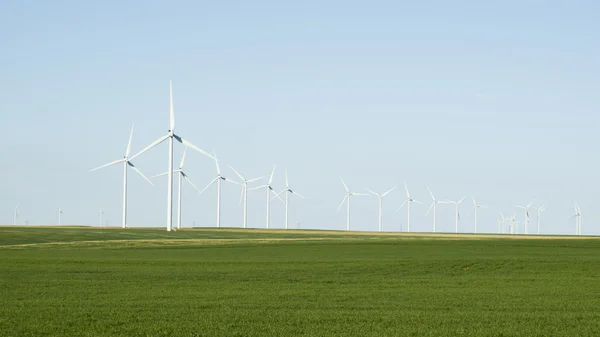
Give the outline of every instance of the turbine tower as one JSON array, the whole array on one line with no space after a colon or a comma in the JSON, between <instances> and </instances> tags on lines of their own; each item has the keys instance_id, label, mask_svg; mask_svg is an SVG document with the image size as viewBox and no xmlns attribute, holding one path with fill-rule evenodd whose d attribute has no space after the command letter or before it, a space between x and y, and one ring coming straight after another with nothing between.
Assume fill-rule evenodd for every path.
<instances>
[{"instance_id":1,"label":"turbine tower","mask_svg":"<svg viewBox=\"0 0 600 337\"><path fill-rule=\"evenodd\" d=\"M532 208L535 209L537 212L537 233L539 236L540 232L541 213L546 210L546 206L544 205L541 206L537 208Z\"/></svg>"},{"instance_id":2,"label":"turbine tower","mask_svg":"<svg viewBox=\"0 0 600 337\"><path fill-rule=\"evenodd\" d=\"M535 200L535 198L533 198L531 202L529 204L525 206L517 205L512 205L515 207L523 209L525 213L525 217L524 228L525 235L529 234L528 233L528 227L530 220L529 209L533 208L531 207L533 203Z\"/></svg>"},{"instance_id":3,"label":"turbine tower","mask_svg":"<svg viewBox=\"0 0 600 337\"><path fill-rule=\"evenodd\" d=\"M472 198L474 206L473 207L469 212L467 216L470 216L471 213L474 212L474 232L476 235L477 231L478 208L487 208L489 207L485 206L477 204L477 203L473 196Z\"/></svg>"},{"instance_id":4,"label":"turbine tower","mask_svg":"<svg viewBox=\"0 0 600 337\"><path fill-rule=\"evenodd\" d=\"M258 178L250 179L246 179L232 167L230 166L229 166L231 170L233 170L236 175L243 181L240 202L241 203L243 197L243 228L247 228L247 187L248 183L254 182L260 180L264 178L264 176Z\"/></svg>"},{"instance_id":5,"label":"turbine tower","mask_svg":"<svg viewBox=\"0 0 600 337\"><path fill-rule=\"evenodd\" d=\"M218 229L221 223L221 181L225 181L236 184L241 185L237 182L226 178L221 175L219 163L215 152L213 151L214 158L216 166L217 172L217 176L197 195L200 195L212 185L217 181L217 214L216 219Z\"/></svg>"},{"instance_id":6,"label":"turbine tower","mask_svg":"<svg viewBox=\"0 0 600 337\"><path fill-rule=\"evenodd\" d=\"M436 232L436 216L437 210L436 212L437 204L440 203L449 203L445 201L438 201L434 196L428 186L427 188L432 198L432 203L429 208L425 215L426 215L426 217L433 208L433 232Z\"/></svg>"},{"instance_id":7,"label":"turbine tower","mask_svg":"<svg viewBox=\"0 0 600 337\"><path fill-rule=\"evenodd\" d=\"M459 210L459 206L462 201L467 197L465 196L458 201L446 200L446 202L455 204L456 212L456 217L455 232L458 233L458 226L460 218Z\"/></svg>"},{"instance_id":8,"label":"turbine tower","mask_svg":"<svg viewBox=\"0 0 600 337\"><path fill-rule=\"evenodd\" d=\"M172 221L173 187L173 139L177 140L178 142L199 152L209 157L214 159L214 157L203 150L197 147L185 139L175 134L174 131L175 124L173 102L172 85L172 81L170 81L170 120L169 129L167 135L162 136L142 150L130 158L130 160L142 154L166 140L169 140L168 163L168 169L167 173L168 177L167 204L167 222L166 226L168 231L172 231Z\"/></svg>"},{"instance_id":9,"label":"turbine tower","mask_svg":"<svg viewBox=\"0 0 600 337\"><path fill-rule=\"evenodd\" d=\"M279 195L285 192L285 229L288 229L288 214L289 194L293 194L298 196L303 199L305 199L306 198L289 188L288 179L287 168L285 171L285 189L280 192L276 195Z\"/></svg>"},{"instance_id":10,"label":"turbine tower","mask_svg":"<svg viewBox=\"0 0 600 337\"><path fill-rule=\"evenodd\" d=\"M134 124L132 126L129 139L124 157L122 159L116 160L96 168L90 170L90 172L106 167L121 163L123 163L124 168L123 179L123 189L122 212L122 228L127 228L127 190L128 168L132 169L140 175L147 181L152 185L153 185L151 181L131 162L131 158L129 158L131 147L132 138L134 129Z\"/></svg>"},{"instance_id":11,"label":"turbine tower","mask_svg":"<svg viewBox=\"0 0 600 337\"><path fill-rule=\"evenodd\" d=\"M392 191L398 187L396 186L392 188L381 194L375 192L371 190L367 189L366 190L378 198L378 231L381 232L382 230L382 201L383 197L390 193Z\"/></svg>"},{"instance_id":12,"label":"turbine tower","mask_svg":"<svg viewBox=\"0 0 600 337\"><path fill-rule=\"evenodd\" d=\"M61 214L63 214L63 212L61 208L58 208L58 226L62 225L61 224Z\"/></svg>"},{"instance_id":13,"label":"turbine tower","mask_svg":"<svg viewBox=\"0 0 600 337\"><path fill-rule=\"evenodd\" d=\"M104 212L103 209L100 209L99 214L98 212L100 221L99 223L101 228L102 226L102 224Z\"/></svg>"},{"instance_id":14,"label":"turbine tower","mask_svg":"<svg viewBox=\"0 0 600 337\"><path fill-rule=\"evenodd\" d=\"M267 184L252 188L247 191L256 190L262 188L266 188L266 228L269 229L270 227L270 211L271 197L271 193L273 193L277 199L278 198L283 204L284 202L274 190L271 185L273 178L276 166L274 166Z\"/></svg>"},{"instance_id":15,"label":"turbine tower","mask_svg":"<svg viewBox=\"0 0 600 337\"><path fill-rule=\"evenodd\" d=\"M415 203L424 204L421 202L413 199L410 195L406 182L404 183L407 196L407 198L401 205L397 210L398 212L406 203L407 205L407 232L410 232L410 218L411 220L410 213L411 215L410 208L410 204L414 202Z\"/></svg>"},{"instance_id":16,"label":"turbine tower","mask_svg":"<svg viewBox=\"0 0 600 337\"><path fill-rule=\"evenodd\" d=\"M15 227L17 223L17 219L19 219L19 215L18 210L19 206L18 204L15 208L13 218L13 224Z\"/></svg>"},{"instance_id":17,"label":"turbine tower","mask_svg":"<svg viewBox=\"0 0 600 337\"><path fill-rule=\"evenodd\" d=\"M368 194L361 193L351 192L347 186L342 178L340 177L346 191L346 194L344 198L338 208L338 211L347 199L347 213L346 230L349 231L350 229L350 200L351 196L363 196Z\"/></svg>"},{"instance_id":18,"label":"turbine tower","mask_svg":"<svg viewBox=\"0 0 600 337\"><path fill-rule=\"evenodd\" d=\"M184 150L180 164L178 169L172 172L178 173L178 190L177 213L177 229L181 229L181 224L182 216L181 218L182 198L182 180L184 179L195 189L200 192L196 185L192 182L188 176L183 170L185 162L188 147L186 146ZM168 175L168 171L160 174L151 177L151 179L157 177L161 176Z\"/></svg>"},{"instance_id":19,"label":"turbine tower","mask_svg":"<svg viewBox=\"0 0 600 337\"><path fill-rule=\"evenodd\" d=\"M575 204L575 213L572 218L573 220L573 217L576 221L576 235L581 235L582 231L581 230L582 228L581 223L581 218L582 216L581 211L576 202Z\"/></svg>"}]
</instances>

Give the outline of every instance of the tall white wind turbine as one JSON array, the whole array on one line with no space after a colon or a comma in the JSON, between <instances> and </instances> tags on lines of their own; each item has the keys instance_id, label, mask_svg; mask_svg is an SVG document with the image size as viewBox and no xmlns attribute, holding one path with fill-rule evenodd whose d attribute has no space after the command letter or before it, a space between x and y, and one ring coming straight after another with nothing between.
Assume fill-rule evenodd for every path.
<instances>
[{"instance_id":1,"label":"tall white wind turbine","mask_svg":"<svg viewBox=\"0 0 600 337\"><path fill-rule=\"evenodd\" d=\"M432 198L432 203L429 208L425 215L426 215L426 217L433 208L433 232L436 232L436 217L437 209L436 211L437 205L437 204L442 203L449 203L446 201L438 201L434 196L428 186L427 188Z\"/></svg>"},{"instance_id":2,"label":"tall white wind turbine","mask_svg":"<svg viewBox=\"0 0 600 337\"><path fill-rule=\"evenodd\" d=\"M132 126L129 139L124 157L121 159L116 160L91 170L89 171L91 172L105 167L123 163L124 170L123 177L123 189L122 212L122 228L127 228L127 190L128 168L132 169L140 175L147 181L152 185L153 185L151 181L131 162L131 158L129 158L131 147L132 138L134 129L133 124Z\"/></svg>"},{"instance_id":3,"label":"tall white wind turbine","mask_svg":"<svg viewBox=\"0 0 600 337\"><path fill-rule=\"evenodd\" d=\"M17 219L19 219L19 215L18 211L19 205L17 205L14 210L13 219L13 224L15 227L17 223Z\"/></svg>"},{"instance_id":4,"label":"tall white wind turbine","mask_svg":"<svg viewBox=\"0 0 600 337\"><path fill-rule=\"evenodd\" d=\"M270 211L271 197L271 193L283 203L284 203L282 199L280 197L274 190L271 185L273 178L276 166L274 166L267 184L252 188L247 191L256 190L262 188L266 188L266 228L269 229L270 227Z\"/></svg>"},{"instance_id":5,"label":"tall white wind turbine","mask_svg":"<svg viewBox=\"0 0 600 337\"><path fill-rule=\"evenodd\" d=\"M173 193L173 139L177 140L178 142L207 156L214 159L212 155L197 147L185 139L175 134L174 131L175 124L173 102L172 85L172 81L170 81L170 120L169 129L167 135L162 136L129 159L132 159L142 154L166 140L168 140L169 147L168 154L168 169L167 173L168 177L167 204L167 231L172 231L172 215Z\"/></svg>"},{"instance_id":6,"label":"tall white wind turbine","mask_svg":"<svg viewBox=\"0 0 600 337\"><path fill-rule=\"evenodd\" d=\"M58 208L58 226L62 225L61 224L61 216L63 213L62 209L60 208Z\"/></svg>"},{"instance_id":7,"label":"tall white wind turbine","mask_svg":"<svg viewBox=\"0 0 600 337\"><path fill-rule=\"evenodd\" d=\"M250 179L246 179L232 167L230 166L229 166L231 170L233 170L236 175L243 181L240 202L241 203L243 197L243 228L247 228L247 191L248 191L247 187L248 183L254 182L260 180L264 178L264 176L256 178Z\"/></svg>"},{"instance_id":8,"label":"tall white wind turbine","mask_svg":"<svg viewBox=\"0 0 600 337\"><path fill-rule=\"evenodd\" d=\"M581 211L578 205L575 202L575 213L572 218L576 220L576 235L581 235L582 233L582 228L581 223L582 225L581 218L582 216Z\"/></svg>"},{"instance_id":9,"label":"tall white wind turbine","mask_svg":"<svg viewBox=\"0 0 600 337\"><path fill-rule=\"evenodd\" d=\"M527 236L528 232L528 226L530 222L530 218L529 211L532 207L532 205L535 200L535 198L533 198L531 202L527 205L526 206L516 205L512 205L515 207L523 209L525 213L524 232Z\"/></svg>"},{"instance_id":10,"label":"tall white wind turbine","mask_svg":"<svg viewBox=\"0 0 600 337\"><path fill-rule=\"evenodd\" d=\"M397 210L398 212L406 203L407 207L407 232L410 232L410 225L411 215L410 217L411 211L410 212L411 207L411 203L415 202L413 203L424 204L421 202L413 199L410 194L407 185L405 181L405 189L407 196L407 198L401 205Z\"/></svg>"},{"instance_id":11,"label":"tall white wind turbine","mask_svg":"<svg viewBox=\"0 0 600 337\"><path fill-rule=\"evenodd\" d=\"M344 198L338 208L338 211L347 199L347 217L346 230L349 231L350 229L350 200L351 196L363 196L368 194L362 193L351 192L347 186L342 178L340 177L346 191L346 194Z\"/></svg>"},{"instance_id":12,"label":"tall white wind turbine","mask_svg":"<svg viewBox=\"0 0 600 337\"><path fill-rule=\"evenodd\" d=\"M219 229L221 222L221 181L225 181L236 184L241 185L237 182L226 178L222 176L218 160L215 152L213 151L214 158L217 172L217 176L201 191L197 194L200 195L216 182L217 184L217 213L216 218L217 226Z\"/></svg>"},{"instance_id":13,"label":"tall white wind turbine","mask_svg":"<svg viewBox=\"0 0 600 337\"><path fill-rule=\"evenodd\" d=\"M173 171L174 173L178 173L178 189L177 212L177 229L181 229L181 224L182 192L182 180L184 179L195 189L199 192L200 191L196 186L190 179L183 169L185 162L188 147L186 146L184 150L180 164L178 169ZM151 177L151 179L157 177L161 176L168 175L168 171L160 174Z\"/></svg>"},{"instance_id":14,"label":"tall white wind turbine","mask_svg":"<svg viewBox=\"0 0 600 337\"><path fill-rule=\"evenodd\" d=\"M537 212L537 219L536 217L537 223L537 234L539 235L540 233L541 213L546 210L547 207L544 205L541 206L536 208L532 208L535 209Z\"/></svg>"},{"instance_id":15,"label":"tall white wind turbine","mask_svg":"<svg viewBox=\"0 0 600 337\"><path fill-rule=\"evenodd\" d=\"M396 186L392 188L383 193L380 194L368 189L366 189L368 192L372 194L378 198L378 231L381 232L382 230L382 201L383 197L384 197L392 191L398 187Z\"/></svg>"},{"instance_id":16,"label":"tall white wind turbine","mask_svg":"<svg viewBox=\"0 0 600 337\"><path fill-rule=\"evenodd\" d=\"M455 221L456 219L455 228L455 232L458 233L458 226L460 218L459 207L460 203L467 197L465 196L458 201L446 200L448 203L452 203L455 204L456 214Z\"/></svg>"},{"instance_id":17,"label":"tall white wind turbine","mask_svg":"<svg viewBox=\"0 0 600 337\"><path fill-rule=\"evenodd\" d=\"M102 227L103 219L104 212L103 209L100 209L99 214L98 212L99 217L99 221L100 227Z\"/></svg>"},{"instance_id":18,"label":"tall white wind turbine","mask_svg":"<svg viewBox=\"0 0 600 337\"><path fill-rule=\"evenodd\" d=\"M289 195L292 194L296 195L303 199L305 199L305 197L296 192L289 188L288 179L287 168L285 171L285 189L280 192L277 194L278 196L285 192L285 229L288 229L288 222L289 216L288 218L289 212L288 214Z\"/></svg>"},{"instance_id":19,"label":"tall white wind turbine","mask_svg":"<svg viewBox=\"0 0 600 337\"><path fill-rule=\"evenodd\" d=\"M477 231L478 208L489 208L486 206L484 206L477 203L473 196L472 198L474 206L473 207L469 212L467 216L470 216L471 213L474 212L474 232L476 235Z\"/></svg>"}]
</instances>

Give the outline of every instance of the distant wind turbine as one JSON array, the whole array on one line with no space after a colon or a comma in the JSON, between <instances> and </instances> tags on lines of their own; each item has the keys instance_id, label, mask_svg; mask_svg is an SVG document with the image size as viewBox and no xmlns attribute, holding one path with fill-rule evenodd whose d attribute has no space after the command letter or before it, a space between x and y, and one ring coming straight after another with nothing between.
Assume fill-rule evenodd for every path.
<instances>
[{"instance_id":1,"label":"distant wind turbine","mask_svg":"<svg viewBox=\"0 0 600 337\"><path fill-rule=\"evenodd\" d=\"M474 212L474 228L476 234L477 232L477 226L478 212L478 208L487 208L489 207L485 206L477 204L477 203L473 196L472 198L474 206L473 207L469 212L467 216L470 216L471 213Z\"/></svg>"},{"instance_id":2,"label":"distant wind turbine","mask_svg":"<svg viewBox=\"0 0 600 337\"><path fill-rule=\"evenodd\" d=\"M428 186L427 189L429 192L432 198L432 202L428 210L425 215L426 215L426 217L433 208L433 232L436 232L436 222L437 210L436 210L438 202L439 203L449 203L445 201L438 201L434 196Z\"/></svg>"},{"instance_id":3,"label":"distant wind turbine","mask_svg":"<svg viewBox=\"0 0 600 337\"><path fill-rule=\"evenodd\" d=\"M226 178L222 176L219 164L219 160L218 160L215 152L213 151L214 158L216 166L217 172L217 176L201 191L197 194L200 195L216 182L217 182L217 217L216 219L218 229L221 224L221 181L225 181L236 184L241 185L237 182Z\"/></svg>"},{"instance_id":4,"label":"distant wind turbine","mask_svg":"<svg viewBox=\"0 0 600 337\"><path fill-rule=\"evenodd\" d=\"M151 181L131 162L131 158L129 158L131 147L132 138L134 129L133 124L132 126L129 139L124 157L122 159L116 160L96 168L90 170L90 172L109 166L121 163L124 165L123 188L122 213L122 228L127 228L127 179L128 175L127 172L128 168L132 169L140 175L147 181L152 185L153 185Z\"/></svg>"},{"instance_id":5,"label":"distant wind turbine","mask_svg":"<svg viewBox=\"0 0 600 337\"><path fill-rule=\"evenodd\" d=\"M378 198L378 231L381 232L382 230L382 201L383 197L390 193L392 191L398 187L396 186L392 188L381 194L375 192L371 190L367 189L366 190Z\"/></svg>"},{"instance_id":6,"label":"distant wind turbine","mask_svg":"<svg viewBox=\"0 0 600 337\"><path fill-rule=\"evenodd\" d=\"M61 208L58 208L58 226L62 225L61 224L61 214L63 214L63 212Z\"/></svg>"},{"instance_id":7,"label":"distant wind turbine","mask_svg":"<svg viewBox=\"0 0 600 337\"><path fill-rule=\"evenodd\" d=\"M576 220L576 235L581 235L582 232L582 228L581 223L582 225L581 218L582 216L581 211L578 205L575 202L575 213L572 218Z\"/></svg>"},{"instance_id":8,"label":"distant wind turbine","mask_svg":"<svg viewBox=\"0 0 600 337\"><path fill-rule=\"evenodd\" d=\"M271 185L273 178L276 166L274 166L270 176L267 184L252 188L247 191L256 190L262 188L266 188L266 228L269 229L270 227L270 211L271 197L271 193L283 203L285 203L284 202L274 190Z\"/></svg>"},{"instance_id":9,"label":"distant wind turbine","mask_svg":"<svg viewBox=\"0 0 600 337\"><path fill-rule=\"evenodd\" d=\"M232 171L243 181L240 202L241 203L243 197L243 228L247 228L247 191L248 191L247 187L248 183L254 182L260 180L264 178L264 176L257 178L250 179L246 179L232 167L230 166L229 166Z\"/></svg>"},{"instance_id":10,"label":"distant wind turbine","mask_svg":"<svg viewBox=\"0 0 600 337\"><path fill-rule=\"evenodd\" d=\"M104 213L103 209L100 209L99 214L98 212L100 220L100 222L99 223L102 228L103 217Z\"/></svg>"},{"instance_id":11,"label":"distant wind turbine","mask_svg":"<svg viewBox=\"0 0 600 337\"><path fill-rule=\"evenodd\" d=\"M515 207L520 208L524 210L525 214L524 231L527 236L528 232L528 227L530 220L529 209L530 211L532 205L535 200L535 198L533 198L531 202L529 204L525 206L517 205L512 205Z\"/></svg>"},{"instance_id":12,"label":"distant wind turbine","mask_svg":"<svg viewBox=\"0 0 600 337\"><path fill-rule=\"evenodd\" d=\"M17 226L16 225L17 223L17 219L19 219L19 215L18 210L19 206L18 204L15 208L13 218L13 225Z\"/></svg>"},{"instance_id":13,"label":"distant wind turbine","mask_svg":"<svg viewBox=\"0 0 600 337\"><path fill-rule=\"evenodd\" d=\"M410 211L410 204L413 203L424 204L421 202L413 199L410 194L407 186L406 182L404 183L407 196L407 198L401 205L397 210L398 212L406 203L407 207L407 232L410 232L410 221L411 217L410 216L411 212Z\"/></svg>"},{"instance_id":14,"label":"distant wind turbine","mask_svg":"<svg viewBox=\"0 0 600 337\"><path fill-rule=\"evenodd\" d=\"M305 199L305 197L296 192L289 188L288 179L287 168L285 171L285 189L278 193L278 195L285 193L285 229L288 229L288 214L289 194L293 194L298 196L303 199Z\"/></svg>"},{"instance_id":15,"label":"distant wind turbine","mask_svg":"<svg viewBox=\"0 0 600 337\"><path fill-rule=\"evenodd\" d=\"M467 197L465 196L458 201L446 200L448 203L452 203L455 204L456 212L456 219L455 232L458 233L458 226L460 218L459 210L459 206L462 201Z\"/></svg>"},{"instance_id":16,"label":"distant wind turbine","mask_svg":"<svg viewBox=\"0 0 600 337\"><path fill-rule=\"evenodd\" d=\"M177 229L181 229L181 223L182 219L181 215L182 201L182 180L184 179L195 189L199 192L200 191L196 186L190 179L183 169L185 162L188 147L186 146L184 150L180 164L178 169L173 171L173 173L178 173L178 189L177 212ZM165 172L151 177L151 179L157 177L167 175L169 174L169 172Z\"/></svg>"},{"instance_id":17,"label":"distant wind turbine","mask_svg":"<svg viewBox=\"0 0 600 337\"><path fill-rule=\"evenodd\" d=\"M347 186L342 178L340 177L346 191L346 194L340 205L339 204L338 211L347 199L347 221L346 230L349 231L350 229L350 202L351 196L363 196L368 194L362 193L351 192Z\"/></svg>"},{"instance_id":18,"label":"distant wind turbine","mask_svg":"<svg viewBox=\"0 0 600 337\"><path fill-rule=\"evenodd\" d=\"M541 213L546 210L546 206L544 205L541 206L536 208L532 208L535 209L537 212L537 233L539 236L540 232L541 214Z\"/></svg>"},{"instance_id":19,"label":"distant wind turbine","mask_svg":"<svg viewBox=\"0 0 600 337\"><path fill-rule=\"evenodd\" d=\"M173 141L174 139L192 149L214 159L212 155L197 147L185 139L174 133L175 124L173 102L172 85L172 81L170 81L170 120L169 129L167 135L162 136L129 159L132 159L142 154L166 140L169 139L168 162L168 172L167 170L168 178L167 203L167 231L172 231L172 215L173 193Z\"/></svg>"}]
</instances>

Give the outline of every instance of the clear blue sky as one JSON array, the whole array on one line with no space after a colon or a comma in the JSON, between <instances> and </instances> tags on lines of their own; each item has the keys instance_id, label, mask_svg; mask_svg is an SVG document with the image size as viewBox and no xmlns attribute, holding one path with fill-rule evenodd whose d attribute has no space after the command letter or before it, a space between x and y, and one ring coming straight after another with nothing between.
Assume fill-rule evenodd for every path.
<instances>
[{"instance_id":1,"label":"clear blue sky","mask_svg":"<svg viewBox=\"0 0 600 337\"><path fill-rule=\"evenodd\" d=\"M350 1L304 1L300 2L262 1L205 2L187 1L31 1L5 1L0 4L0 107L5 143L0 151L0 223L11 223L14 206L21 204L21 222L55 224L57 207L63 207L65 224L96 224L98 208L105 208L105 217L113 226L120 223L122 166L87 172L92 168L123 156L131 124L137 123L132 148L135 152L168 130L168 80L173 79L177 132L202 148L217 150L225 175L233 177L227 163L250 177L268 174L273 164L278 164L274 186L283 188L283 168L289 169L291 187L310 199L292 201L290 223L306 228L345 228L345 211L335 211L344 195L339 175L357 192L367 188L383 191L406 180L416 200L431 201L424 186L429 185L439 199L473 196L492 209L480 211L480 229L494 232L499 212L507 214L517 211L510 205L528 203L533 196L548 206L543 222L545 232L574 233L572 204L576 199L582 207L584 232L600 234L598 200L598 127L600 107L600 3L596 1ZM165 224L166 179L158 179L153 188L131 171L129 220L132 226ZM213 188L200 198L185 184L183 225L214 225L216 192ZM370 197L354 197L352 227L363 230L376 229L377 200ZM406 211L395 212L405 197L401 187L384 201L384 230L397 230L406 224ZM215 174L212 160L190 152L186 170L197 186L204 186ZM242 218L237 185L224 185L223 224L240 227ZM149 176L166 170L165 144L133 162ZM264 226L264 192L249 195L249 222L252 227ZM414 206L412 228L423 231L431 229L431 216L424 217L428 205ZM452 206L440 205L438 228L447 231L454 230ZM474 219L465 217L472 204L468 199L462 207L461 231L471 230ZM283 225L283 205L273 202L273 225Z\"/></svg>"}]
</instances>

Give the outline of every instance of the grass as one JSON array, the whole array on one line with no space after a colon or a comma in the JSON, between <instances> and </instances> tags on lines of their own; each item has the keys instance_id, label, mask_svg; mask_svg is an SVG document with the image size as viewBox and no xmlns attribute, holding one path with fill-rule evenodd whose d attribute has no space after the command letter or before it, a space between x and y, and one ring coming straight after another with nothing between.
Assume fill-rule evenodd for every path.
<instances>
[{"instance_id":1,"label":"grass","mask_svg":"<svg viewBox=\"0 0 600 337\"><path fill-rule=\"evenodd\" d=\"M0 228L0 336L402 336L600 336L600 239L551 239L545 240L416 238L395 236L356 235L341 233L262 231L192 230L170 233L160 230L106 230L78 228L6 228Z\"/></svg>"}]
</instances>

